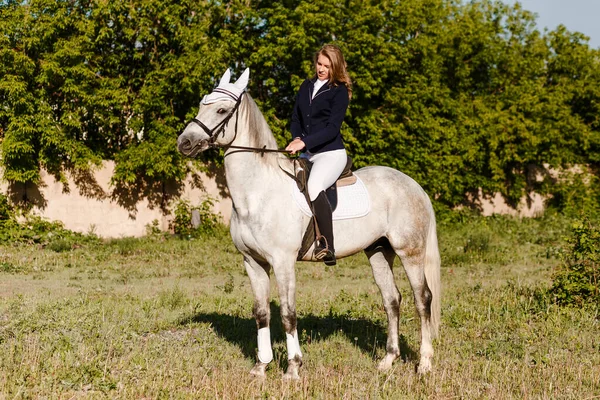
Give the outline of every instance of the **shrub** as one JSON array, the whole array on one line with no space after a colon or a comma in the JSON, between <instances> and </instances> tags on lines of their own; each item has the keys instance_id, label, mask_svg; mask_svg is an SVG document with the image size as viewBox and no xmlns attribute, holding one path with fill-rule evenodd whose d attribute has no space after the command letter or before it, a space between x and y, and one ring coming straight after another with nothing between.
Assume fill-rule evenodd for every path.
<instances>
[{"instance_id":1,"label":"shrub","mask_svg":"<svg viewBox=\"0 0 600 400\"><path fill-rule=\"evenodd\" d=\"M14 219L15 215L14 207L9 202L7 197L0 193L0 224L3 224L9 221Z\"/></svg>"},{"instance_id":2,"label":"shrub","mask_svg":"<svg viewBox=\"0 0 600 400\"><path fill-rule=\"evenodd\" d=\"M59 252L70 250L80 244L91 242L96 242L99 240L97 236L93 234L86 235L68 230L64 226L60 221L47 221L39 216L28 214L23 211L17 211L4 195L0 194L0 243L7 242L16 242L34 244L40 244L54 251ZM21 217L17 219L17 214Z\"/></svg>"},{"instance_id":3,"label":"shrub","mask_svg":"<svg viewBox=\"0 0 600 400\"><path fill-rule=\"evenodd\" d=\"M160 228L158 219L154 219L151 224L146 224L145 229L146 227L146 235L149 237L164 237L163 232Z\"/></svg>"},{"instance_id":4,"label":"shrub","mask_svg":"<svg viewBox=\"0 0 600 400\"><path fill-rule=\"evenodd\" d=\"M55 239L57 240L50 241L46 247L47 248L55 252L61 252L70 251L73 247L73 243L66 239Z\"/></svg>"},{"instance_id":5,"label":"shrub","mask_svg":"<svg viewBox=\"0 0 600 400\"><path fill-rule=\"evenodd\" d=\"M131 237L122 237L124 238L113 239L109 239L106 243L107 248L110 248L112 252L121 256L129 256L133 255L137 253L141 253L140 245L141 241L139 238Z\"/></svg>"},{"instance_id":6,"label":"shrub","mask_svg":"<svg viewBox=\"0 0 600 400\"><path fill-rule=\"evenodd\" d=\"M479 234L470 235L468 238L464 247L464 253L474 253L481 254L485 253L489 251L490 245L491 235L487 232L483 232Z\"/></svg>"},{"instance_id":7,"label":"shrub","mask_svg":"<svg viewBox=\"0 0 600 400\"><path fill-rule=\"evenodd\" d=\"M562 262L554 274L551 290L559 304L581 306L587 302L600 307L600 228L594 225L587 219L574 224L572 230L572 236L567 239L568 247L560 252Z\"/></svg>"},{"instance_id":8,"label":"shrub","mask_svg":"<svg viewBox=\"0 0 600 400\"><path fill-rule=\"evenodd\" d=\"M566 216L573 218L580 218L585 215L588 218L596 219L600 218L600 177L590 173L564 173L562 184L553 186L549 191L550 197L547 201L547 206L549 211L556 211Z\"/></svg>"},{"instance_id":9,"label":"shrub","mask_svg":"<svg viewBox=\"0 0 600 400\"><path fill-rule=\"evenodd\" d=\"M214 233L221 224L220 216L211 212L214 202L212 198L207 197L197 206L191 206L188 200L180 200L175 206L174 213L175 217L171 224L171 228L175 234L182 238L189 239L196 236L208 233ZM196 211L199 218L196 227L193 220L193 216Z\"/></svg>"}]
</instances>

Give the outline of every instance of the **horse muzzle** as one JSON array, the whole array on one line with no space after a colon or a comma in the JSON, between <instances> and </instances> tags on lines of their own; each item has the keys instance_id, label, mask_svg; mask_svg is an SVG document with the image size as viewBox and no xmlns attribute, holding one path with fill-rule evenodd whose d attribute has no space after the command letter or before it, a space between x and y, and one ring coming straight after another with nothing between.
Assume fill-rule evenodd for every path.
<instances>
[{"instance_id":1,"label":"horse muzzle","mask_svg":"<svg viewBox=\"0 0 600 400\"><path fill-rule=\"evenodd\" d=\"M209 139L196 139L192 138L184 133L178 137L178 150L184 155L189 157L194 158L201 152L206 151L209 147Z\"/></svg>"}]
</instances>

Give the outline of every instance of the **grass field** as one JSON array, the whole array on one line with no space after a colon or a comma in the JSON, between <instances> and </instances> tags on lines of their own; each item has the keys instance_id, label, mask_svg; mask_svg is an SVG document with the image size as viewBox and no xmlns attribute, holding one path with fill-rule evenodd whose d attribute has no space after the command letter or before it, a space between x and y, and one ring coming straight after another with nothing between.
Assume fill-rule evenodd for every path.
<instances>
[{"instance_id":1,"label":"grass field","mask_svg":"<svg viewBox=\"0 0 600 400\"><path fill-rule=\"evenodd\" d=\"M403 356L388 373L375 370L376 360L385 354L385 314L365 256L361 254L341 261L335 268L315 263L298 263L298 322L304 361L300 382L288 382L280 379L286 367L285 338L280 325L277 296L272 299L273 318L272 329L275 357L264 380L253 380L248 373L256 358L256 327L251 315L252 293L238 253L225 233L192 240L168 239L158 236L141 239L125 238L69 248L5 243L0 245L0 398L127 398L362 398L448 398L589 399L600 398L600 317L594 309L556 307L547 291L559 248L568 234L568 221L558 217L528 220L497 218L474 218L439 225L443 288L441 336L435 343L434 372L422 378L415 374L419 329L409 286L398 260L394 270L403 301L400 331Z\"/></svg>"}]
</instances>

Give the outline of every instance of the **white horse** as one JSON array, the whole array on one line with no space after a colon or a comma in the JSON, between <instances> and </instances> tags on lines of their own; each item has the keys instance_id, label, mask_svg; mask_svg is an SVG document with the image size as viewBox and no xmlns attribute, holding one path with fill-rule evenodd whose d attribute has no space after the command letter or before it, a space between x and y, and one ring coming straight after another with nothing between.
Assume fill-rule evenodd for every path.
<instances>
[{"instance_id":1,"label":"white horse","mask_svg":"<svg viewBox=\"0 0 600 400\"><path fill-rule=\"evenodd\" d=\"M292 160L278 153L264 153L260 149L277 149L277 144L266 121L252 98L245 92L249 76L248 68L235 83L230 83L229 69L225 72L218 87L202 100L197 116L186 127L178 139L178 150L191 158L211 147L222 147L225 151L224 165L227 183L233 204L230 229L234 244L242 254L255 299L253 310L258 330L258 359L251 371L253 375L264 376L267 365L273 358L270 333L270 273L274 272L280 298L281 316L287 340L288 367L284 377L298 380L302 357L297 331L295 263L309 219L292 200L290 178L284 170L293 171ZM379 370L387 370L400 355L398 330L401 296L395 283L392 268L396 255L400 257L413 292L415 304L421 323L420 359L417 372L425 373L431 370L433 353L432 340L437 336L440 320L440 262L434 212L429 198L420 186L408 176L391 168L377 166L360 169L354 172L364 183L371 197L371 211L364 217L334 221L336 255L339 259L364 250L371 265L375 281L381 292L388 321L388 332L385 357L378 364ZM311 262L312 250L302 260Z\"/></svg>"}]
</instances>

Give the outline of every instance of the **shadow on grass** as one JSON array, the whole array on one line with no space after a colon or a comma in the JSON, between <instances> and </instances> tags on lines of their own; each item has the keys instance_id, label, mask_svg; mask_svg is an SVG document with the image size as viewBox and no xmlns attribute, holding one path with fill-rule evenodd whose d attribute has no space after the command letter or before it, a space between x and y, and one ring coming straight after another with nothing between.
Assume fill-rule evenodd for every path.
<instances>
[{"instance_id":1,"label":"shadow on grass","mask_svg":"<svg viewBox=\"0 0 600 400\"><path fill-rule=\"evenodd\" d=\"M298 318L298 327L301 342L311 343L326 340L331 336L338 334L342 334L352 343L375 360L378 348L385 349L387 337L387 327L366 319L357 319L336 315L320 316L309 314ZM257 342L256 344L257 328L254 318L241 318L226 314L218 313L198 313L179 321L179 325L187 325L191 323L209 323L219 336L240 348L244 356L252 360L256 360ZM278 305L271 301L271 335L273 343L285 342L285 336L282 325ZM405 337L400 334L399 343L402 361L409 362L418 360L418 354L409 346ZM285 365L280 366L285 369Z\"/></svg>"}]
</instances>

